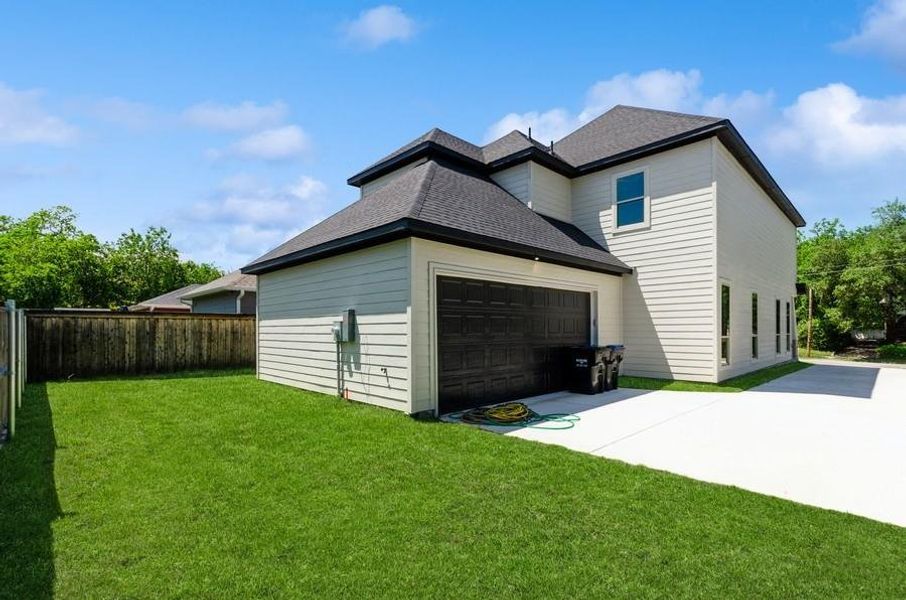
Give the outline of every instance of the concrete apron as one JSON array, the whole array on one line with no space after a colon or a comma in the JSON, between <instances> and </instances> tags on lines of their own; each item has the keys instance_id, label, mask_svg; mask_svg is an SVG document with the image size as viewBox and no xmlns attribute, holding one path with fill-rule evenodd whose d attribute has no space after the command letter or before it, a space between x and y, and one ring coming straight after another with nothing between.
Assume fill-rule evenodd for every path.
<instances>
[{"instance_id":1,"label":"concrete apron","mask_svg":"<svg viewBox=\"0 0 906 600\"><path fill-rule=\"evenodd\" d=\"M653 391L623 389L591 396L562 392L523 400L538 413L574 413L581 417L572 429L481 427L508 436L563 446L578 451L659 469L713 483L730 485L814 506L846 512L906 527L906 370L848 364L820 364L742 393L712 393Z\"/></svg>"}]
</instances>

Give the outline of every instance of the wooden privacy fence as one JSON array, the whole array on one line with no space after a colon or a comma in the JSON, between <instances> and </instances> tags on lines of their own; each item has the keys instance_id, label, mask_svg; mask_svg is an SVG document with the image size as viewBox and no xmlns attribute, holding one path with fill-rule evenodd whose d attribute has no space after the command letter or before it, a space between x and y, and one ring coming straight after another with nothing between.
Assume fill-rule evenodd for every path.
<instances>
[{"instance_id":1,"label":"wooden privacy fence","mask_svg":"<svg viewBox=\"0 0 906 600\"><path fill-rule=\"evenodd\" d=\"M28 310L26 314L27 348L27 376L29 381L115 375L171 372L184 370L247 367L255 365L255 317L250 315L224 315L137 313L94 313Z\"/></svg>"},{"instance_id":2,"label":"wooden privacy fence","mask_svg":"<svg viewBox=\"0 0 906 600\"><path fill-rule=\"evenodd\" d=\"M15 309L15 301L9 300L4 304L0 306L0 443L11 437L15 434L17 408L21 407L23 387L25 382L23 358L24 334L24 318L23 311Z\"/></svg>"}]
</instances>

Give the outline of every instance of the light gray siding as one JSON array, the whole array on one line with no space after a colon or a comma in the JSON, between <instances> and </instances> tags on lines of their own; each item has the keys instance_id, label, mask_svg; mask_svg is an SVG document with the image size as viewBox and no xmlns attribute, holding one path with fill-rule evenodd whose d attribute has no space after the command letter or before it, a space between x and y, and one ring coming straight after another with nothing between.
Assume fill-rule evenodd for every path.
<instances>
[{"instance_id":1,"label":"light gray siding","mask_svg":"<svg viewBox=\"0 0 906 600\"><path fill-rule=\"evenodd\" d=\"M572 180L573 223L634 269L634 274L623 278L623 328L627 352L624 371L633 375L708 381L716 379L715 360L715 210L711 142L706 140ZM614 176L641 168L648 168L647 192L650 197L650 227L616 233L613 228L612 189Z\"/></svg>"},{"instance_id":2,"label":"light gray siding","mask_svg":"<svg viewBox=\"0 0 906 600\"><path fill-rule=\"evenodd\" d=\"M192 312L198 314L255 314L255 292L246 292L240 301L240 312L237 313L237 300L239 293L238 291L225 291L221 292L199 297L192 299Z\"/></svg>"},{"instance_id":3,"label":"light gray siding","mask_svg":"<svg viewBox=\"0 0 906 600\"><path fill-rule=\"evenodd\" d=\"M571 222L572 218L571 193L571 184L570 179L533 162L531 162L531 184L530 207L538 213L566 222Z\"/></svg>"},{"instance_id":4,"label":"light gray siding","mask_svg":"<svg viewBox=\"0 0 906 600\"><path fill-rule=\"evenodd\" d=\"M796 228L720 142L714 140L717 203L717 270L719 281L729 284L731 292L730 347L729 365L719 365L719 378L722 379L791 359L792 355L786 348L785 311L795 294L796 268ZM753 360L751 349L751 293L758 293L758 358ZM778 298L781 302L781 353L775 352L775 302ZM795 329L791 322L791 339L795 337Z\"/></svg>"},{"instance_id":5,"label":"light gray siding","mask_svg":"<svg viewBox=\"0 0 906 600\"><path fill-rule=\"evenodd\" d=\"M410 411L409 328L410 269L409 240L402 240L261 275L258 279L258 321L259 327L258 372L261 379L330 394L337 393L336 344L333 339L332 325L345 309L355 308L357 320L356 342L345 344L341 359L343 378L351 399L406 411Z\"/></svg>"},{"instance_id":6,"label":"light gray siding","mask_svg":"<svg viewBox=\"0 0 906 600\"><path fill-rule=\"evenodd\" d=\"M530 163L526 162L495 173L491 174L491 178L499 185L526 205L530 205L531 181L531 174Z\"/></svg>"},{"instance_id":7,"label":"light gray siding","mask_svg":"<svg viewBox=\"0 0 906 600\"><path fill-rule=\"evenodd\" d=\"M255 314L256 310L256 292L247 290L240 300L240 314Z\"/></svg>"},{"instance_id":8,"label":"light gray siding","mask_svg":"<svg viewBox=\"0 0 906 600\"><path fill-rule=\"evenodd\" d=\"M480 251L427 240L413 239L411 256L412 266L412 336L411 340L413 412L437 409L436 379L435 298L434 286L438 275L450 275L588 292L592 294L592 343L605 344L622 342L621 291L622 279L618 276L608 275L567 267Z\"/></svg>"}]
</instances>

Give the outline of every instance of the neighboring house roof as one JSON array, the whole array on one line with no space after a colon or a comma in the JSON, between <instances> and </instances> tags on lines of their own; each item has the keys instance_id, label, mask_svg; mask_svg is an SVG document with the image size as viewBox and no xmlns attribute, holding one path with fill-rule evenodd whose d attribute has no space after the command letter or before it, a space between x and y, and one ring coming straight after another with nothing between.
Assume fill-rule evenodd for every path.
<instances>
[{"instance_id":1,"label":"neighboring house roof","mask_svg":"<svg viewBox=\"0 0 906 600\"><path fill-rule=\"evenodd\" d=\"M254 292L257 288L257 279L255 275L251 275L243 274L240 270L236 270L206 284L200 285L181 296L182 299L193 299L227 291L239 291Z\"/></svg>"},{"instance_id":2,"label":"neighboring house roof","mask_svg":"<svg viewBox=\"0 0 906 600\"><path fill-rule=\"evenodd\" d=\"M615 274L630 273L631 269L574 226L539 215L485 176L444 161L432 159L401 174L379 189L364 194L360 200L264 255L242 269L246 273L262 273L386 241L412 236L527 258Z\"/></svg>"},{"instance_id":3,"label":"neighboring house roof","mask_svg":"<svg viewBox=\"0 0 906 600\"><path fill-rule=\"evenodd\" d=\"M130 311L137 312L155 310L183 311L188 312L191 308L180 301L180 297L198 287L200 284L191 284L153 298L142 301L129 307Z\"/></svg>"},{"instance_id":4,"label":"neighboring house roof","mask_svg":"<svg viewBox=\"0 0 906 600\"><path fill-rule=\"evenodd\" d=\"M718 137L751 176L795 225L804 226L804 219L730 121L726 119L618 105L553 144L553 149L515 130L481 148L439 129L433 129L348 179L350 185L361 186L414 160L427 157L443 158L456 161L483 174L488 174L527 160L534 160L563 175L573 178L714 136Z\"/></svg>"}]
</instances>

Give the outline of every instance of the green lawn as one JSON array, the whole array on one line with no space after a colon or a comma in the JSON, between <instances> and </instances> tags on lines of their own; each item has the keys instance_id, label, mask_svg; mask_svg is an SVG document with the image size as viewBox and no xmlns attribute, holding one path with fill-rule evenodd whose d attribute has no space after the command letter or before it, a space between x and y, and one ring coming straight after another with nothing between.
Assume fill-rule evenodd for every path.
<instances>
[{"instance_id":1,"label":"green lawn","mask_svg":"<svg viewBox=\"0 0 906 600\"><path fill-rule=\"evenodd\" d=\"M619 380L621 387L637 389L706 392L740 392L773 380L777 378L803 369L812 366L807 363L799 362L789 362L752 372L718 383L711 383L626 376L620 376Z\"/></svg>"},{"instance_id":2,"label":"green lawn","mask_svg":"<svg viewBox=\"0 0 906 600\"><path fill-rule=\"evenodd\" d=\"M906 529L776 499L452 424L417 421L397 413L257 381L248 375L136 379L30 385L19 421L19 437L0 454L0 597L21 599L86 598L418 597L451 598L840 597L906 597Z\"/></svg>"}]
</instances>

